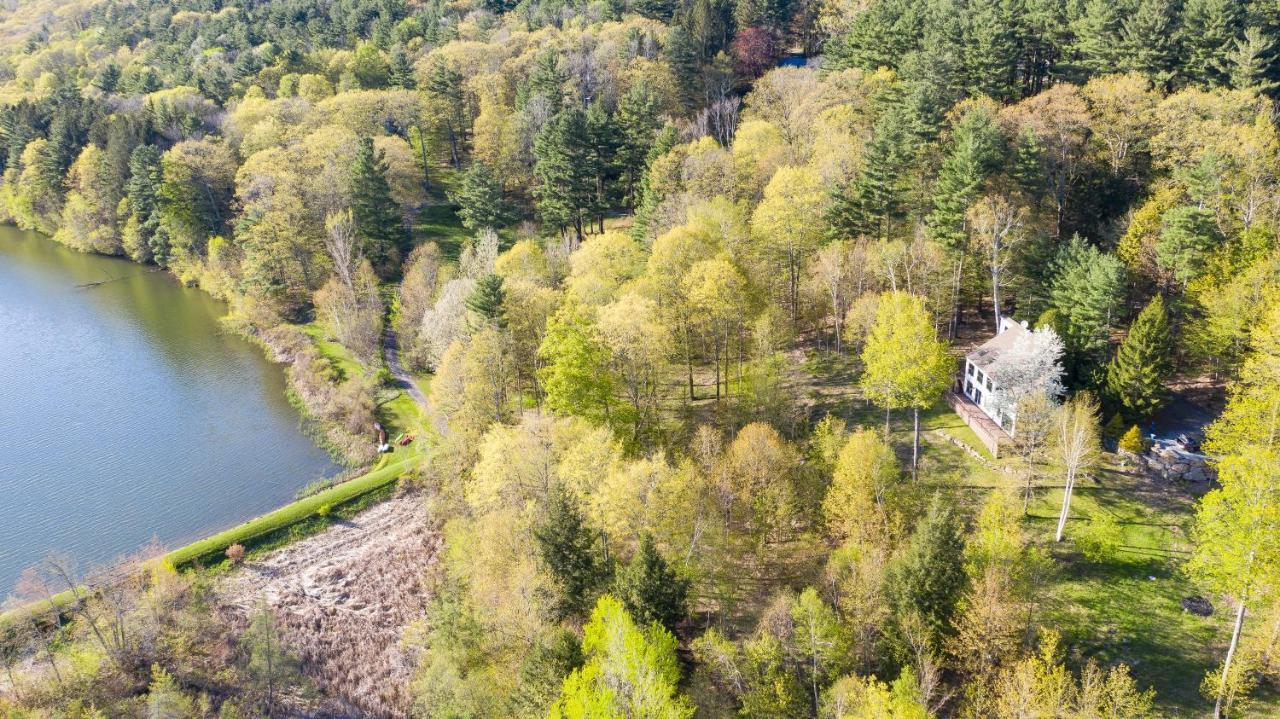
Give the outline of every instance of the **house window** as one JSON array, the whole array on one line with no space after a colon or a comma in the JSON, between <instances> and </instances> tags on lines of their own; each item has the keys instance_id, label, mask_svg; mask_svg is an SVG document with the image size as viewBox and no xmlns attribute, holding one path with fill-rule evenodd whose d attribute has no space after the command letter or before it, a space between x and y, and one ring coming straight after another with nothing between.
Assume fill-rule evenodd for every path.
<instances>
[{"instance_id":1,"label":"house window","mask_svg":"<svg viewBox=\"0 0 1280 719\"><path fill-rule=\"evenodd\" d=\"M974 402L980 406L982 405L982 393L980 389L975 389L973 393L973 398Z\"/></svg>"},{"instance_id":2,"label":"house window","mask_svg":"<svg viewBox=\"0 0 1280 719\"><path fill-rule=\"evenodd\" d=\"M971 362L966 362L966 374L969 376L973 376L974 372L974 366Z\"/></svg>"},{"instance_id":3,"label":"house window","mask_svg":"<svg viewBox=\"0 0 1280 719\"><path fill-rule=\"evenodd\" d=\"M985 384L987 391L991 391L994 389L992 380L988 374L985 379Z\"/></svg>"}]
</instances>

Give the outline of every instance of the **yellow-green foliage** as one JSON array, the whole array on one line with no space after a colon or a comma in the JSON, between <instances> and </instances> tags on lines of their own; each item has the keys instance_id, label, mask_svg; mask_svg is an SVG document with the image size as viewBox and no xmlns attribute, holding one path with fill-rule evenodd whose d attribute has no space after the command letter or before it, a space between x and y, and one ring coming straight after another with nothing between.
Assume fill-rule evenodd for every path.
<instances>
[{"instance_id":1,"label":"yellow-green foliage","mask_svg":"<svg viewBox=\"0 0 1280 719\"><path fill-rule=\"evenodd\" d=\"M1119 448L1125 451L1135 454L1141 454L1146 451L1147 447L1146 441L1137 425L1132 425L1119 440Z\"/></svg>"}]
</instances>

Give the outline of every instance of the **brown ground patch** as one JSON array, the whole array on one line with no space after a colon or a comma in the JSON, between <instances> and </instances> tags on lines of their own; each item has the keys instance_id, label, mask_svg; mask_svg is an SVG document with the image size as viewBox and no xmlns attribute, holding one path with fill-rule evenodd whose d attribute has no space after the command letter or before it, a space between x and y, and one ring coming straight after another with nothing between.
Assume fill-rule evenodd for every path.
<instances>
[{"instance_id":1,"label":"brown ground patch","mask_svg":"<svg viewBox=\"0 0 1280 719\"><path fill-rule=\"evenodd\" d=\"M275 611L287 644L302 659L306 672L322 695L321 716L406 718L411 704L408 686L413 662L399 641L407 625L423 616L428 598L422 580L441 549L442 537L429 526L423 496L404 492L322 532L247 563L224 580L221 592L225 611L241 620L261 598Z\"/></svg>"}]
</instances>

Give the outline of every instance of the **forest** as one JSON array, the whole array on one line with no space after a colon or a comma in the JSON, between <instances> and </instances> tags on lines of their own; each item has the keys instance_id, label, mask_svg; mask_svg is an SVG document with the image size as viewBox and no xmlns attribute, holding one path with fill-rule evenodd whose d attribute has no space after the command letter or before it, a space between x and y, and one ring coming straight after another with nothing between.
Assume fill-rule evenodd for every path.
<instances>
[{"instance_id":1,"label":"forest","mask_svg":"<svg viewBox=\"0 0 1280 719\"><path fill-rule=\"evenodd\" d=\"M0 715L12 717L281 717L1003 719L1277 716L1280 700L1280 5L1259 0L136 0L11 0L0 7L0 218L74 248L150 264L229 303L228 323L286 363L291 397L314 422L325 446L356 468L376 461L373 422L424 434L426 464L402 489L423 505L440 550L399 570L417 578L423 610L400 633L404 668L364 661L359 636L321 644L281 606L226 612L218 587L246 559L234 544L223 567L188 571L127 559L85 586L56 561L25 578L16 600L84 586L71 610L0 624ZM995 457L949 408L971 351L1000 332L1004 317L1026 331L988 370L1000 383L994 402L1017 426ZM1203 442L1215 479L1197 485L1143 473L1154 425L1191 399L1212 411ZM388 417L387 331L429 396L420 418Z\"/></svg>"}]
</instances>

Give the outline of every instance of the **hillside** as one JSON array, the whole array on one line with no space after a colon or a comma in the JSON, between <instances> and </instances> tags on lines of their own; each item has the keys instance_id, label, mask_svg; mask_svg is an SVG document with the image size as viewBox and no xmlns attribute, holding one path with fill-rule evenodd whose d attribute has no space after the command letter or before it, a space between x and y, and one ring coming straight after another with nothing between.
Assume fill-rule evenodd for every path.
<instances>
[{"instance_id":1,"label":"hillside","mask_svg":"<svg viewBox=\"0 0 1280 719\"><path fill-rule=\"evenodd\" d=\"M410 475L334 506L319 498L293 505L268 532L200 543L190 566L130 560L84 577L46 561L13 594L21 619L0 625L0 713L17 717L209 716L927 718L1274 716L1280 712L1280 197L1280 11L1273 3L1220 0L596 0L270 0L104 0L10 5L0 10L0 218L75 248L155 266L227 302L227 327L255 339L280 363L318 441L361 473L378 460L377 433L424 463Z\"/></svg>"}]
</instances>

